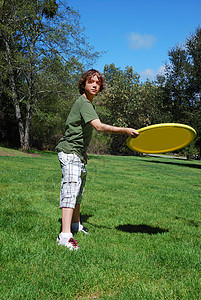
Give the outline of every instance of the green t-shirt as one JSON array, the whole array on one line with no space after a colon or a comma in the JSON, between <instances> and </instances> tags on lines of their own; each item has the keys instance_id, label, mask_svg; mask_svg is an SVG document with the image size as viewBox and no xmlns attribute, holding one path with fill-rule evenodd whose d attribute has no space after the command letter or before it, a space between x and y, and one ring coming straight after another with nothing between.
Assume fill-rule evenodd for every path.
<instances>
[{"instance_id":1,"label":"green t-shirt","mask_svg":"<svg viewBox=\"0 0 201 300\"><path fill-rule=\"evenodd\" d=\"M85 157L86 151L91 139L93 127L89 122L94 119L98 119L98 116L92 104L86 97L82 95L77 99L72 108L68 116L66 123L65 131L65 135L60 139L59 143L56 148L57 151L62 151L68 154L75 153L79 156L82 161L85 161Z\"/></svg>"}]
</instances>

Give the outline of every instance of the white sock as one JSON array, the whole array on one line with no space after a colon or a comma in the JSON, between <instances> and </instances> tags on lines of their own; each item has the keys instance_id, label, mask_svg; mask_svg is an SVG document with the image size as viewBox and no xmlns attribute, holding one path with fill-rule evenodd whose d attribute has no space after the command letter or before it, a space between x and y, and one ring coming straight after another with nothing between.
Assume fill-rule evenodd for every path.
<instances>
[{"instance_id":1,"label":"white sock","mask_svg":"<svg viewBox=\"0 0 201 300\"><path fill-rule=\"evenodd\" d=\"M73 238L73 234L71 233L64 233L62 231L59 235L60 238L63 238L68 239Z\"/></svg>"}]
</instances>

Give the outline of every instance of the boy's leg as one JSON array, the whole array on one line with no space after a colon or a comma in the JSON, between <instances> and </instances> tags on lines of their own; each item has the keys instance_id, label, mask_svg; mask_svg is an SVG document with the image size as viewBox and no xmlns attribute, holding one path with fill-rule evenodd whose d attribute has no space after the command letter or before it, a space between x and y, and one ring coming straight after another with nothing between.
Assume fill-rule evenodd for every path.
<instances>
[{"instance_id":1,"label":"boy's leg","mask_svg":"<svg viewBox=\"0 0 201 300\"><path fill-rule=\"evenodd\" d=\"M80 204L76 204L75 207L72 218L72 223L79 223L80 221Z\"/></svg>"},{"instance_id":2,"label":"boy's leg","mask_svg":"<svg viewBox=\"0 0 201 300\"><path fill-rule=\"evenodd\" d=\"M86 171L84 163L82 163L81 166L81 184L78 196L77 196L75 208L73 215L71 227L72 231L75 232L81 231L86 234L88 233L88 229L82 226L82 225L80 222L80 206L82 198L84 191L86 179L87 172Z\"/></svg>"},{"instance_id":3,"label":"boy's leg","mask_svg":"<svg viewBox=\"0 0 201 300\"><path fill-rule=\"evenodd\" d=\"M77 232L79 230L80 222L80 204L76 204L75 207L73 214L72 220L71 227L72 232Z\"/></svg>"},{"instance_id":4,"label":"boy's leg","mask_svg":"<svg viewBox=\"0 0 201 300\"><path fill-rule=\"evenodd\" d=\"M58 244L66 246L71 250L77 250L79 247L76 240L73 239L73 235L71 232L71 226L74 209L76 202L76 194L79 193L80 182L79 175L81 170L79 162L79 158L72 154L66 154L62 152L59 152L58 156L61 165L62 173L61 189L60 196L60 207L62 210L62 229L57 239Z\"/></svg>"},{"instance_id":5,"label":"boy's leg","mask_svg":"<svg viewBox=\"0 0 201 300\"><path fill-rule=\"evenodd\" d=\"M73 214L71 226L72 232L76 232L80 231L86 234L88 234L88 230L85 226L84 228L83 226L80 222L80 204L76 204L75 209Z\"/></svg>"},{"instance_id":6,"label":"boy's leg","mask_svg":"<svg viewBox=\"0 0 201 300\"><path fill-rule=\"evenodd\" d=\"M71 226L72 232L76 232L80 231L86 234L88 234L88 230L85 226L84 228L80 222L80 204L76 204L75 209L73 214Z\"/></svg>"},{"instance_id":7,"label":"boy's leg","mask_svg":"<svg viewBox=\"0 0 201 300\"><path fill-rule=\"evenodd\" d=\"M80 188L81 184L81 167L82 165L80 159L74 154L66 154L62 152L59 152L58 155L61 166L62 172L61 190L60 197L60 208L62 208L62 233L71 233L71 227L72 219L79 222L80 205L76 205L76 198L79 193Z\"/></svg>"},{"instance_id":8,"label":"boy's leg","mask_svg":"<svg viewBox=\"0 0 201 300\"><path fill-rule=\"evenodd\" d=\"M62 230L57 239L58 244L61 245L65 246L69 248L69 250L78 250L79 248L79 247L76 240L73 239L73 235L71 232L71 222L74 208L63 207L62 210Z\"/></svg>"},{"instance_id":9,"label":"boy's leg","mask_svg":"<svg viewBox=\"0 0 201 300\"><path fill-rule=\"evenodd\" d=\"M63 208L62 209L62 233L71 233L71 225L74 209L72 208L65 207Z\"/></svg>"}]
</instances>

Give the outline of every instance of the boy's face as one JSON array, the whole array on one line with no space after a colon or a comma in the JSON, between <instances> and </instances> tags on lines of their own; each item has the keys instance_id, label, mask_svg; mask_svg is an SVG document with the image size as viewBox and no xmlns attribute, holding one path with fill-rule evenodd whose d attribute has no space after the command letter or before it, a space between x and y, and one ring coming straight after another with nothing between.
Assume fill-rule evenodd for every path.
<instances>
[{"instance_id":1,"label":"boy's face","mask_svg":"<svg viewBox=\"0 0 201 300\"><path fill-rule=\"evenodd\" d=\"M90 97L95 97L93 96L97 95L100 90L101 82L99 78L98 79L97 75L93 75L92 77L87 79L85 85L85 94Z\"/></svg>"}]
</instances>

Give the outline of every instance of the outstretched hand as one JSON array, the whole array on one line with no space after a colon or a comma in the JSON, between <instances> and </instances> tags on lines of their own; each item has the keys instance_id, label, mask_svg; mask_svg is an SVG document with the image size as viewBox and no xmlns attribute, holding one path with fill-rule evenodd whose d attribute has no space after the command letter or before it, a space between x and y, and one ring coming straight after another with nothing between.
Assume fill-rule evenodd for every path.
<instances>
[{"instance_id":1,"label":"outstretched hand","mask_svg":"<svg viewBox=\"0 0 201 300\"><path fill-rule=\"evenodd\" d=\"M131 138L135 138L140 134L137 132L138 131L132 128L126 128L126 132Z\"/></svg>"}]
</instances>

